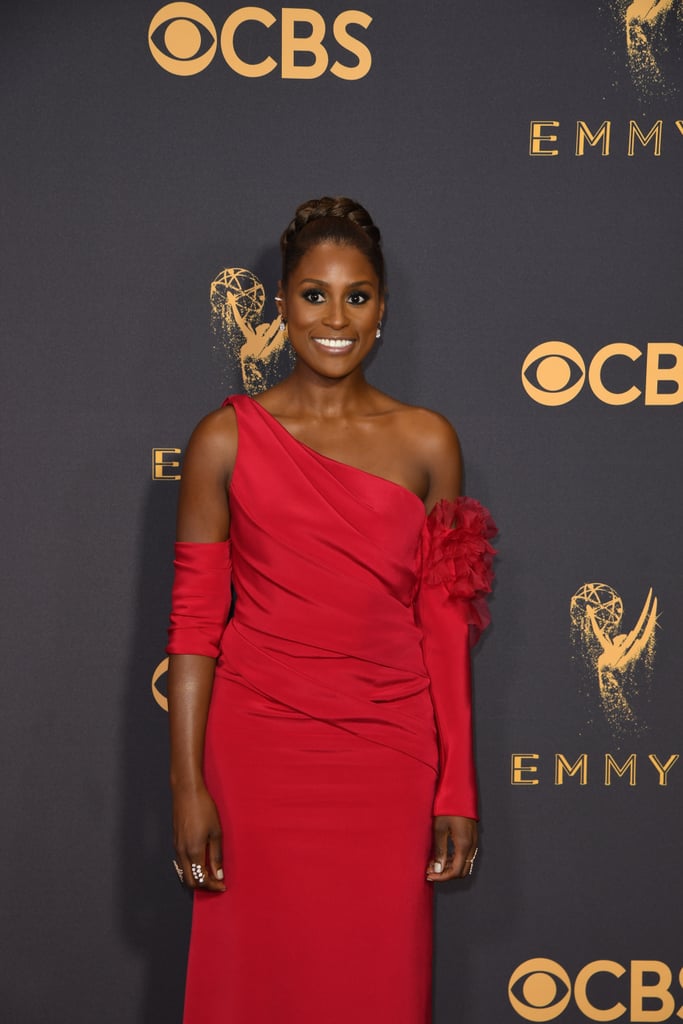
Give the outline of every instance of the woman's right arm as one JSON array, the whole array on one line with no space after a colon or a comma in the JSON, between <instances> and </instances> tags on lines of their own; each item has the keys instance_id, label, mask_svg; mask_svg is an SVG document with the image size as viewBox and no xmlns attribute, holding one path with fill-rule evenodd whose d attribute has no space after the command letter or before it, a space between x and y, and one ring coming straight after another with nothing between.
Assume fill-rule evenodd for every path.
<instances>
[{"instance_id":1,"label":"woman's right arm","mask_svg":"<svg viewBox=\"0 0 683 1024\"><path fill-rule=\"evenodd\" d=\"M237 429L234 410L230 406L207 416L192 434L184 459L178 509L176 561L168 679L170 743L170 779L173 802L174 847L188 887L197 888L191 865L199 865L206 879L200 888L224 892L220 820L216 808L203 780L204 737L213 683L217 645L230 604L228 487L237 452Z\"/></svg>"}]
</instances>

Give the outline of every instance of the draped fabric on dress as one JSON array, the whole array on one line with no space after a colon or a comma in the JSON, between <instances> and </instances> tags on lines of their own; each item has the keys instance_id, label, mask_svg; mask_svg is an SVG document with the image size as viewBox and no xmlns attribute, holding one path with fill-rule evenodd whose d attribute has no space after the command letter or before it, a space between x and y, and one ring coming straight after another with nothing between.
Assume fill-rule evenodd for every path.
<instances>
[{"instance_id":1,"label":"draped fabric on dress","mask_svg":"<svg viewBox=\"0 0 683 1024\"><path fill-rule=\"evenodd\" d=\"M217 636L220 644L205 743L205 777L222 819L226 894L195 894L184 1024L377 1024L426 1024L430 1020L432 891L424 876L431 849L431 827L439 761L451 764L442 813L476 814L470 735L467 618L440 579L420 588L434 523L418 497L401 486L319 454L297 440L254 399L239 395L228 399L238 418L238 454L230 486L232 572L236 597L234 615L223 632L227 603L220 606ZM461 650L454 659L445 642L425 643L430 614L443 618ZM171 653L213 653L192 644L178 628L171 631ZM446 697L437 699L429 662L458 674L446 681Z\"/></svg>"}]
</instances>

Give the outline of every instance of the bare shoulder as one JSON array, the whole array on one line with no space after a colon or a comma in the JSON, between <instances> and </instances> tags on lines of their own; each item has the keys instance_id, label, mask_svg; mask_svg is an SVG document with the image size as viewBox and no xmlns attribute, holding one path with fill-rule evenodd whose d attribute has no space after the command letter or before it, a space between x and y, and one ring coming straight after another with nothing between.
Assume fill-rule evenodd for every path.
<instances>
[{"instance_id":1,"label":"bare shoulder","mask_svg":"<svg viewBox=\"0 0 683 1024\"><path fill-rule=\"evenodd\" d=\"M414 466L422 473L427 483L425 502L428 512L440 498L454 499L460 492L462 473L462 456L458 435L448 419L436 412L425 408L397 403L395 419L397 436L404 451L409 454Z\"/></svg>"},{"instance_id":2,"label":"bare shoulder","mask_svg":"<svg viewBox=\"0 0 683 1024\"><path fill-rule=\"evenodd\" d=\"M216 471L229 477L234 467L237 453L238 435L237 418L234 410L230 405L213 411L204 417L195 428L188 443L184 464L200 462L205 468L212 467Z\"/></svg>"},{"instance_id":3,"label":"bare shoulder","mask_svg":"<svg viewBox=\"0 0 683 1024\"><path fill-rule=\"evenodd\" d=\"M461 459L461 450L457 433L447 418L440 414L427 408L412 406L406 406L405 424L418 449L422 451L425 457L439 459Z\"/></svg>"},{"instance_id":4,"label":"bare shoulder","mask_svg":"<svg viewBox=\"0 0 683 1024\"><path fill-rule=\"evenodd\" d=\"M461 461L461 449L457 433L447 418L433 410L400 402L383 395L388 401L386 410L392 413L393 425L399 438L409 449L422 457L428 463L444 461L449 462L455 461L459 466Z\"/></svg>"}]
</instances>

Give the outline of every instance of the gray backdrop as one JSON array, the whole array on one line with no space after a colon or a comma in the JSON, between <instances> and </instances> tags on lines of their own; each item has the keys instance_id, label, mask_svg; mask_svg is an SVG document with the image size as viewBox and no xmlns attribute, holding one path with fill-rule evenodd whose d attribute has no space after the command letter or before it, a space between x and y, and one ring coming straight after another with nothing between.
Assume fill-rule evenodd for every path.
<instances>
[{"instance_id":1,"label":"gray backdrop","mask_svg":"<svg viewBox=\"0 0 683 1024\"><path fill-rule=\"evenodd\" d=\"M483 817L481 853L473 880L438 892L434 1022L673 1020L682 1004L680 930L680 741L683 590L680 534L683 343L681 320L681 3L664 0L640 23L636 4L529 0L503 4L371 0L350 20L356 45L335 41L333 26L344 5L318 1L314 16L268 5L273 24L239 24L233 48L246 64L274 57L276 69L257 78L231 70L220 49L197 74L176 74L210 47L235 7L207 0L198 14L179 4L147 35L161 5L143 0L34 2L4 12L2 36L2 274L4 601L2 996L3 1019L23 1024L180 1021L190 904L173 875L166 773L166 720L150 682L163 657L177 486L172 457L152 449L182 449L197 418L244 385L238 352L246 331L210 302L210 283L227 268L246 268L262 282L266 301L242 308L250 328L274 319L278 236L298 202L317 194L350 194L365 203L383 230L391 290L384 338L369 373L378 387L448 415L461 434L468 492L491 507L501 528L493 627L475 658L476 725ZM373 66L356 80L280 67L290 18L323 20L330 61L354 68L353 45ZM163 703L163 665L155 686Z\"/></svg>"}]
</instances>

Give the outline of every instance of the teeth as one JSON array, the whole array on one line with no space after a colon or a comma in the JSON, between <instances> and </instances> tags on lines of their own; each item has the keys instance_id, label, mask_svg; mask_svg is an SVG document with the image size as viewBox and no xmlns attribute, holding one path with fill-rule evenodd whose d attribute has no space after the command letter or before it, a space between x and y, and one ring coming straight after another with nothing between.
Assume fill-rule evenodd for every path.
<instances>
[{"instance_id":1,"label":"teeth","mask_svg":"<svg viewBox=\"0 0 683 1024\"><path fill-rule=\"evenodd\" d=\"M332 349L338 349L347 347L354 343L352 339L313 338L317 343L325 347Z\"/></svg>"}]
</instances>

